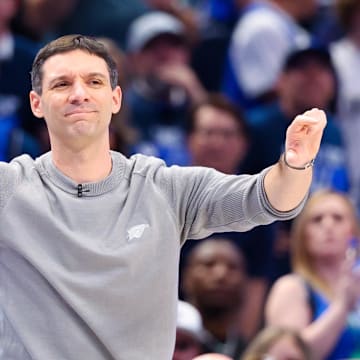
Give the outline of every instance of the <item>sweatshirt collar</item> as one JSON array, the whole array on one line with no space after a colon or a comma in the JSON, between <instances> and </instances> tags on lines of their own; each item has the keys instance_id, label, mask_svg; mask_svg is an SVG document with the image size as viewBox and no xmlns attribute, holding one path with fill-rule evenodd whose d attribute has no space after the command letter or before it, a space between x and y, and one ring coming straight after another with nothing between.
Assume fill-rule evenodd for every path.
<instances>
[{"instance_id":1,"label":"sweatshirt collar","mask_svg":"<svg viewBox=\"0 0 360 360\"><path fill-rule=\"evenodd\" d=\"M56 168L52 160L51 151L36 159L35 166L40 173L42 178L46 178L59 188L66 192L79 197L89 197L101 195L112 190L117 186L123 178L125 173L125 168L126 158L121 154L117 152L111 151L112 167L110 174L105 178L97 182L89 182L78 184L70 178L62 173L58 168Z\"/></svg>"}]
</instances>

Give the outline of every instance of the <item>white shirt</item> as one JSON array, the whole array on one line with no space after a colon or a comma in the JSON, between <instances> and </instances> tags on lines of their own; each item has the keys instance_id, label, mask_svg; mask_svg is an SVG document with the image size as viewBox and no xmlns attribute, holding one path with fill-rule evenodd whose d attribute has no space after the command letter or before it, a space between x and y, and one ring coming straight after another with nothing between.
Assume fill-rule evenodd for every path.
<instances>
[{"instance_id":1,"label":"white shirt","mask_svg":"<svg viewBox=\"0 0 360 360\"><path fill-rule=\"evenodd\" d=\"M306 47L310 42L310 38L307 32L299 26L288 14L278 7L267 2L259 2L250 7L240 19L234 30L230 44L229 52L230 60L235 73L236 79L247 96L252 97L256 97L264 93L272 88L277 80L285 58L291 49L297 47Z\"/></svg>"},{"instance_id":2,"label":"white shirt","mask_svg":"<svg viewBox=\"0 0 360 360\"><path fill-rule=\"evenodd\" d=\"M353 197L356 202L360 210L360 177L359 154L360 122L360 50L353 42L346 38L344 38L330 45L330 50L333 62L337 72L339 82L338 101L337 109L340 128L341 128L346 146L346 153L350 171L351 191Z\"/></svg>"}]
</instances>

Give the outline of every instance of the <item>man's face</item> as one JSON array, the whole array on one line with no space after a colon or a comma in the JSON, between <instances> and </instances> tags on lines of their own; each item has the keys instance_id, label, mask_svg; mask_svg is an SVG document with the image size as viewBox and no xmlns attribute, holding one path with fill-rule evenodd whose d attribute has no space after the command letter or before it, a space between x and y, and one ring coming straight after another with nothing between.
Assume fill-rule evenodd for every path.
<instances>
[{"instance_id":1,"label":"man's face","mask_svg":"<svg viewBox=\"0 0 360 360\"><path fill-rule=\"evenodd\" d=\"M105 61L99 57L80 50L76 50L55 55L47 59L43 65L42 95L40 95L32 91L30 95L31 104L34 115L40 118L44 117L48 127L51 143L57 142L80 145L96 139L108 139L108 127L112 114L120 110L121 92L119 86L112 90L110 82L109 72Z\"/></svg>"},{"instance_id":2,"label":"man's face","mask_svg":"<svg viewBox=\"0 0 360 360\"><path fill-rule=\"evenodd\" d=\"M291 106L292 110L297 113L303 112L305 110L315 107L323 109L327 109L335 93L335 81L334 76L329 68L316 58L309 57L303 59L301 63L298 66L288 70L283 73L280 79L279 93L281 99Z\"/></svg>"},{"instance_id":3,"label":"man's face","mask_svg":"<svg viewBox=\"0 0 360 360\"><path fill-rule=\"evenodd\" d=\"M198 110L195 116L195 124L194 131L189 135L188 142L189 148L193 161L194 165L211 167L226 173L235 173L238 167L245 156L247 149L247 140L237 121L231 114L211 106L204 106Z\"/></svg>"},{"instance_id":4,"label":"man's face","mask_svg":"<svg viewBox=\"0 0 360 360\"><path fill-rule=\"evenodd\" d=\"M133 60L133 65L137 74L141 76L148 76L150 75L155 76L164 66L175 65L186 65L189 61L189 50L182 40L172 35L161 35L150 41L139 53L134 55Z\"/></svg>"},{"instance_id":5,"label":"man's face","mask_svg":"<svg viewBox=\"0 0 360 360\"><path fill-rule=\"evenodd\" d=\"M184 276L184 289L186 294L196 305L200 309L209 309L228 310L236 308L240 304L241 296L245 283L246 277L244 260L235 246L227 241L218 239L207 240L194 249L195 252L192 254Z\"/></svg>"}]
</instances>

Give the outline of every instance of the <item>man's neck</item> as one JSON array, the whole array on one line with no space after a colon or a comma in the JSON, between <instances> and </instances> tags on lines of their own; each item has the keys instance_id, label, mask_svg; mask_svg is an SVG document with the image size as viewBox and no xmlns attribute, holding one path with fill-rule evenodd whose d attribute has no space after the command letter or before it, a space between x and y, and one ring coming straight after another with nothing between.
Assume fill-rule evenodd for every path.
<instances>
[{"instance_id":1,"label":"man's neck","mask_svg":"<svg viewBox=\"0 0 360 360\"><path fill-rule=\"evenodd\" d=\"M54 164L62 173L76 182L79 183L95 182L100 181L107 177L110 173L112 168L112 161L109 147L101 148L74 151L67 149L61 149L61 151L57 151L56 147L52 149L52 159Z\"/></svg>"},{"instance_id":2,"label":"man's neck","mask_svg":"<svg viewBox=\"0 0 360 360\"><path fill-rule=\"evenodd\" d=\"M230 309L228 311L224 311L220 313L218 312L215 314L208 312L205 313L200 310L201 315L202 313L203 324L206 329L216 338L220 341L225 342L230 330L233 329L235 321L236 322L238 311Z\"/></svg>"}]
</instances>

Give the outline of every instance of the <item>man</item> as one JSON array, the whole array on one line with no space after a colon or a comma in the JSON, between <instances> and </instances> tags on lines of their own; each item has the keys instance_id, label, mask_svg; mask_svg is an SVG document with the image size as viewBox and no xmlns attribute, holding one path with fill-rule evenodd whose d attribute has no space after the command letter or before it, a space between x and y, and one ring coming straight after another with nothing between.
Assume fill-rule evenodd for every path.
<instances>
[{"instance_id":1,"label":"man","mask_svg":"<svg viewBox=\"0 0 360 360\"><path fill-rule=\"evenodd\" d=\"M206 333L204 339L207 350L224 354L238 359L247 344L243 333L247 334L239 323L244 303L245 295L252 296L246 292L247 275L244 255L233 242L222 236L212 238L202 241L195 246L189 255L183 270L182 287L184 291L184 298L198 309L201 315Z\"/></svg>"},{"instance_id":2,"label":"man","mask_svg":"<svg viewBox=\"0 0 360 360\"><path fill-rule=\"evenodd\" d=\"M315 107L323 109L327 112L328 122L322 141L321 149L317 157L317 164L312 183L312 190L331 187L341 191L347 191L349 187L344 144L340 130L332 115L332 107L336 94L336 74L332 64L330 56L326 48L311 46L298 49L290 53L285 62L278 83L278 97L271 103L265 106L260 106L247 114L253 143L247 155L244 166L244 170L250 173L256 173L277 160L283 150L283 138L287 128L295 114L301 113L306 109ZM258 146L259 143L267 146Z\"/></svg>"},{"instance_id":3,"label":"man","mask_svg":"<svg viewBox=\"0 0 360 360\"><path fill-rule=\"evenodd\" d=\"M221 94L210 94L205 100L193 106L189 112L187 124L187 142L191 165L211 167L226 174L236 174L239 170L248 150L250 140L246 120L238 107Z\"/></svg>"},{"instance_id":4,"label":"man","mask_svg":"<svg viewBox=\"0 0 360 360\"><path fill-rule=\"evenodd\" d=\"M116 67L100 43L80 35L70 35L55 40L41 49L34 61L32 72L31 108L36 116L46 120L52 151L34 161L28 155L0 165L0 222L2 250L0 254L1 305L12 328L31 357L38 359L144 359L170 359L173 351L176 325L178 262L180 245L188 238L204 237L215 231L246 230L253 226L295 216L301 209L311 182L312 169L306 165L317 153L326 118L321 110L313 109L297 117L289 127L286 140L286 165L283 159L257 176L227 176L209 169L167 168L162 161L140 155L128 160L119 153L109 151L109 125L111 118L121 107L121 91L117 84ZM304 168L301 172L293 167Z\"/></svg>"}]
</instances>

